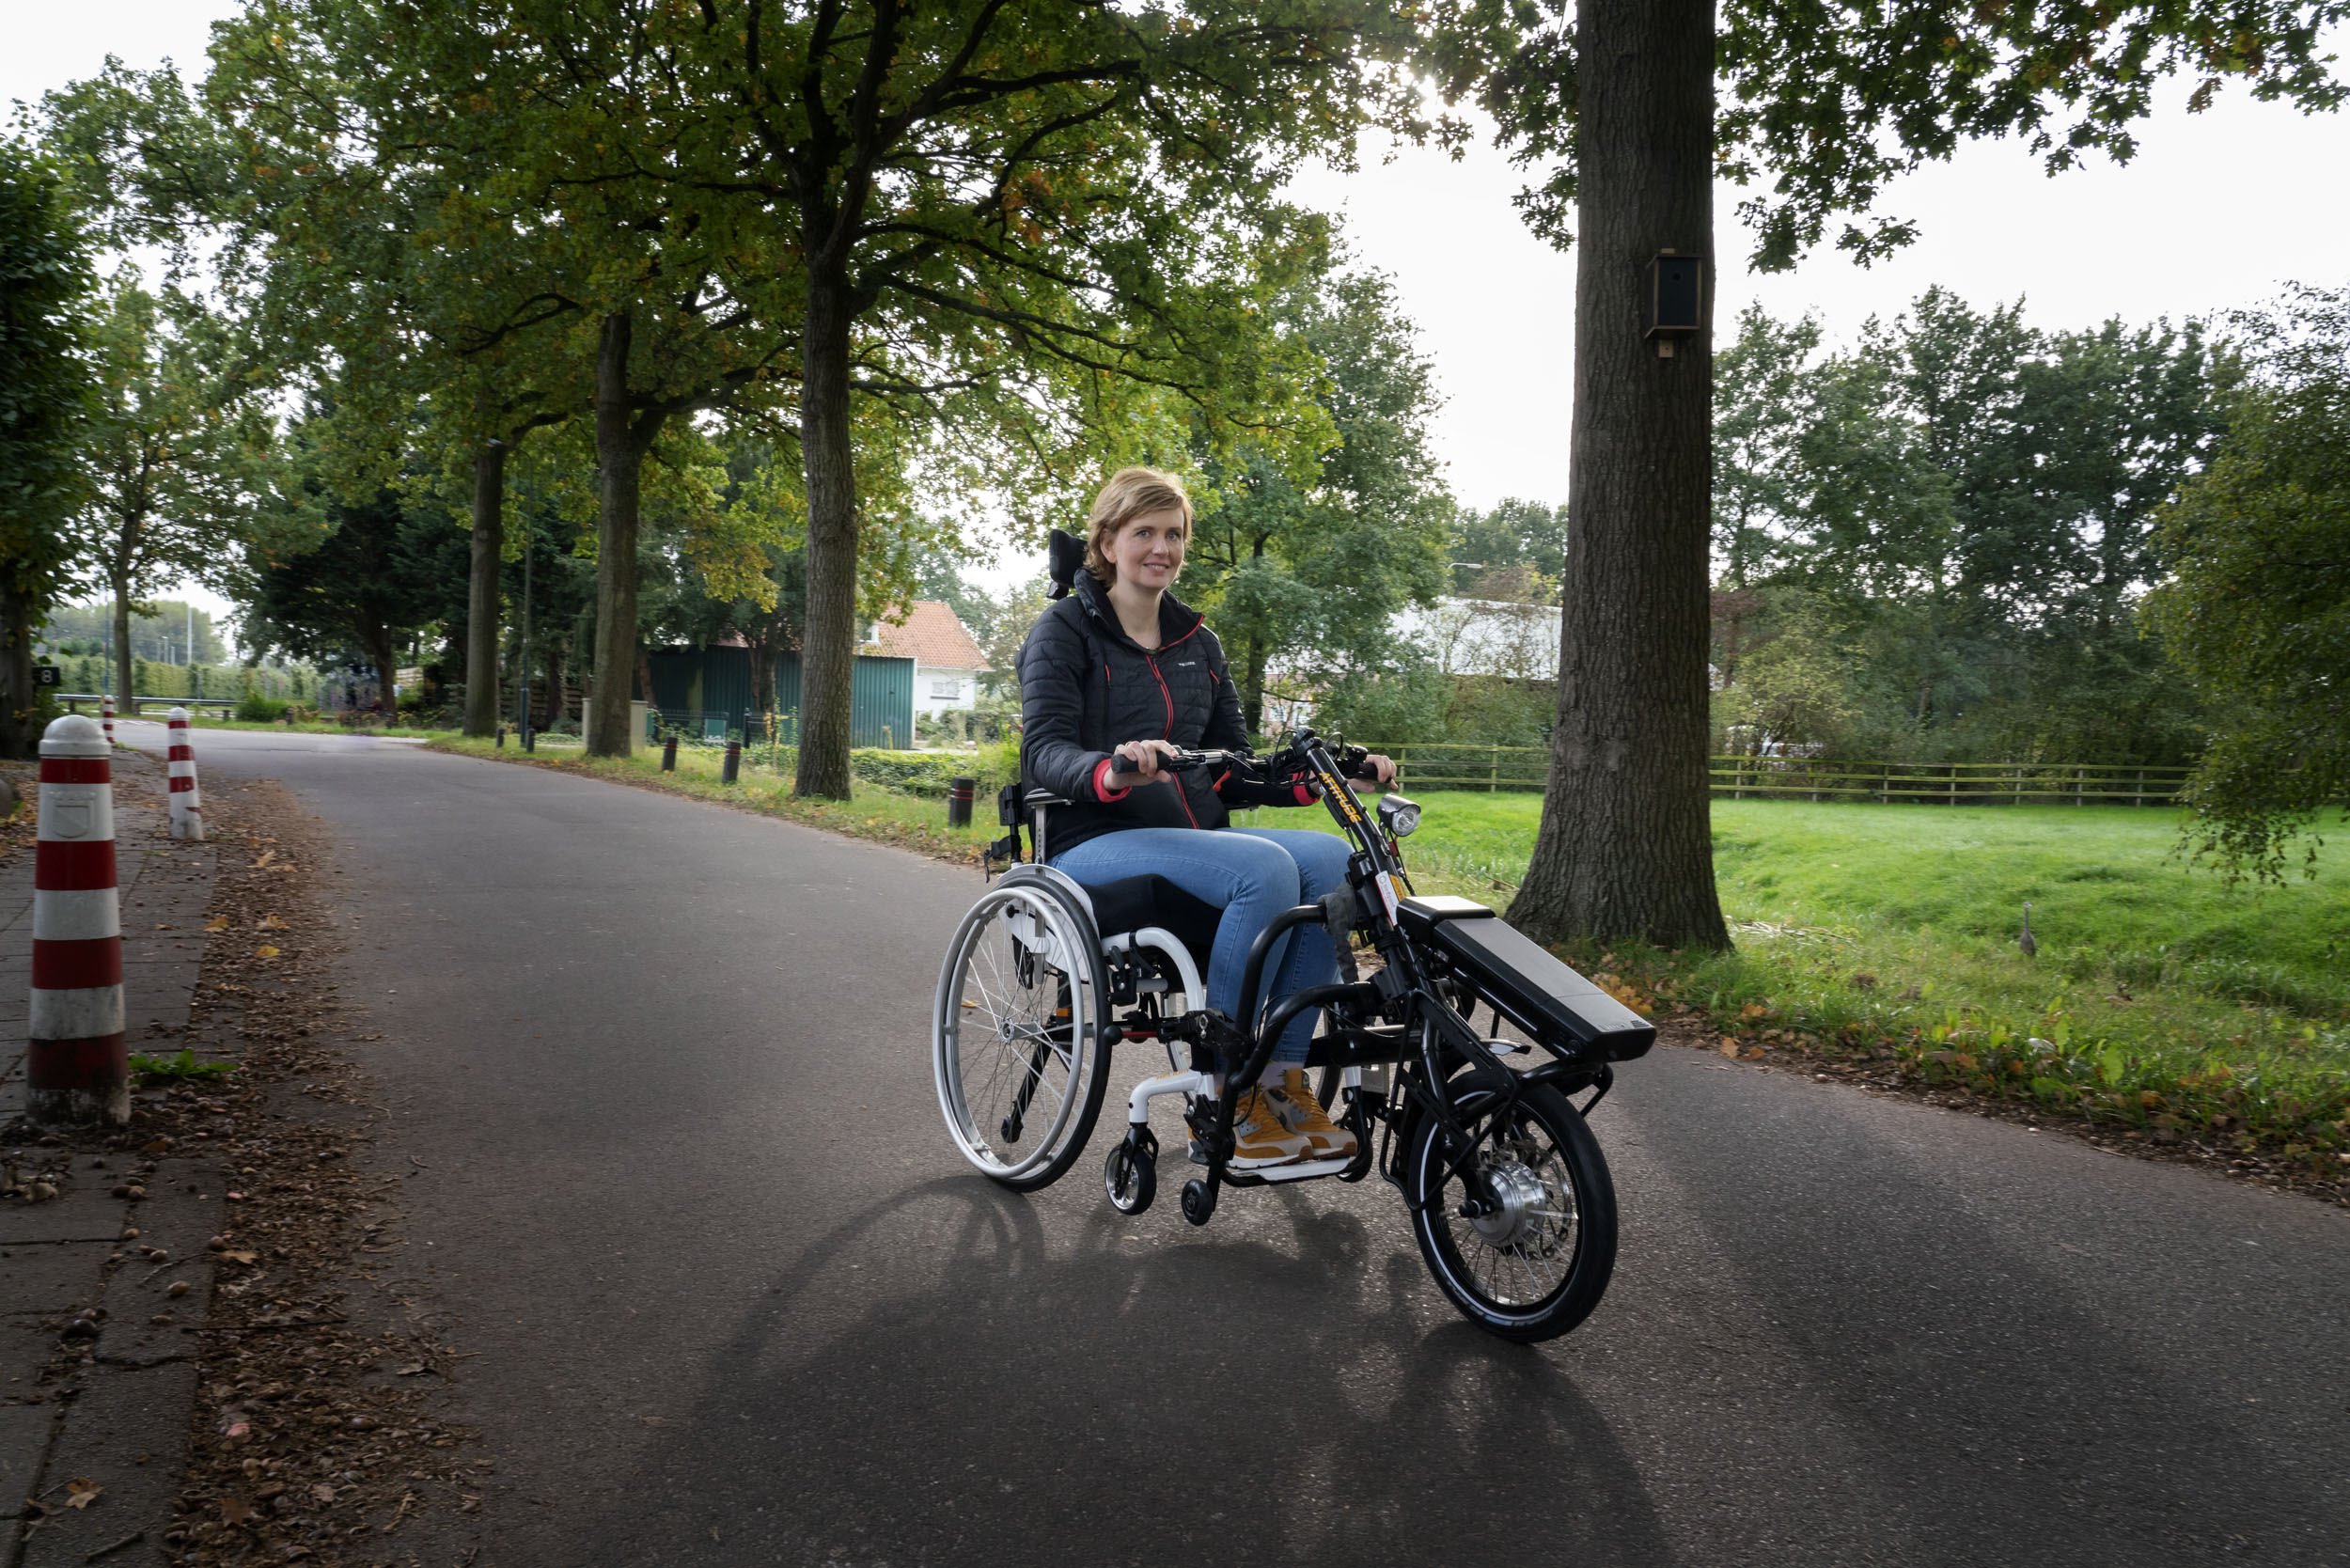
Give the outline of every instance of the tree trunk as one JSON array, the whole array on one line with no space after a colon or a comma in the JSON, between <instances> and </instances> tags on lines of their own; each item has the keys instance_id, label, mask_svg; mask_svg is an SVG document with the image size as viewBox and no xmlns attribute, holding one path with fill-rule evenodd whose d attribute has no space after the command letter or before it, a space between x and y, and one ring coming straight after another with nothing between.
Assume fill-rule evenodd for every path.
<instances>
[{"instance_id":1,"label":"tree trunk","mask_svg":"<svg viewBox=\"0 0 2350 1568\"><path fill-rule=\"evenodd\" d=\"M487 441L475 457L466 654L466 678L463 733L473 736L488 736L496 729L499 703L499 651L503 478L507 449L503 442Z\"/></svg>"},{"instance_id":2,"label":"tree trunk","mask_svg":"<svg viewBox=\"0 0 2350 1568\"><path fill-rule=\"evenodd\" d=\"M15 571L0 572L0 760L33 760L39 755L40 697L33 682L33 629L29 600L19 588Z\"/></svg>"},{"instance_id":3,"label":"tree trunk","mask_svg":"<svg viewBox=\"0 0 2350 1568\"><path fill-rule=\"evenodd\" d=\"M113 617L114 688L112 694L117 699L118 711L127 709L127 699L135 695L135 663L132 654L130 635L131 617L128 599L130 587L127 574L118 572L111 576L109 587L113 595Z\"/></svg>"},{"instance_id":4,"label":"tree trunk","mask_svg":"<svg viewBox=\"0 0 2350 1568\"><path fill-rule=\"evenodd\" d=\"M1580 108L1574 376L1558 713L1543 819L1528 875L1509 916L1539 939L1642 937L1665 947L1729 946L1711 860L1707 761L1712 288L1703 300L1705 330L1681 339L1668 359L1645 337L1645 284L1653 257L1667 248L1712 259L1714 0L1578 0L1576 39Z\"/></svg>"},{"instance_id":5,"label":"tree trunk","mask_svg":"<svg viewBox=\"0 0 2350 1568\"><path fill-rule=\"evenodd\" d=\"M795 790L803 797L849 799L858 529L849 423L849 304L844 281L811 274L804 325L802 405L803 447L808 519L806 553L807 615L803 650L800 738Z\"/></svg>"},{"instance_id":6,"label":"tree trunk","mask_svg":"<svg viewBox=\"0 0 2350 1568\"><path fill-rule=\"evenodd\" d=\"M634 743L629 728L630 678L637 663L637 557L641 461L662 419L650 412L635 416L629 389L628 371L633 322L626 311L605 318L599 343L595 401L600 507L598 574L589 750L595 755L625 758Z\"/></svg>"},{"instance_id":7,"label":"tree trunk","mask_svg":"<svg viewBox=\"0 0 2350 1568\"><path fill-rule=\"evenodd\" d=\"M395 673L397 658L392 629L387 621L368 627L367 636L368 656L375 663L377 674L377 699L387 722L397 715L397 696Z\"/></svg>"},{"instance_id":8,"label":"tree trunk","mask_svg":"<svg viewBox=\"0 0 2350 1568\"><path fill-rule=\"evenodd\" d=\"M776 649L773 623L769 622L755 634L745 636L746 651L750 663L752 713L755 717L773 712L776 706Z\"/></svg>"},{"instance_id":9,"label":"tree trunk","mask_svg":"<svg viewBox=\"0 0 2350 1568\"><path fill-rule=\"evenodd\" d=\"M1244 720L1246 729L1251 735L1261 732L1266 648L1261 638L1252 638L1246 650L1245 682L1243 694Z\"/></svg>"}]
</instances>

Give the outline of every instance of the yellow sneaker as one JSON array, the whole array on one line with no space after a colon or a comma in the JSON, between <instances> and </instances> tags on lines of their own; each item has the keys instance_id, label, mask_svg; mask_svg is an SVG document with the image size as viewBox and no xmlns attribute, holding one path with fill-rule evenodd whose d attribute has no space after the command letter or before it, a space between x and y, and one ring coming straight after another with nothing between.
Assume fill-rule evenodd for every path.
<instances>
[{"instance_id":1,"label":"yellow sneaker","mask_svg":"<svg viewBox=\"0 0 2350 1568\"><path fill-rule=\"evenodd\" d=\"M1280 1083L1267 1091L1286 1128L1307 1140L1314 1159L1354 1157L1358 1144L1353 1133L1333 1121L1309 1088L1304 1069L1289 1069Z\"/></svg>"},{"instance_id":2,"label":"yellow sneaker","mask_svg":"<svg viewBox=\"0 0 2350 1568\"><path fill-rule=\"evenodd\" d=\"M1249 1169L1292 1163L1305 1156L1309 1146L1308 1138L1292 1134L1284 1124L1268 1093L1254 1088L1243 1091L1234 1102L1233 1115L1234 1150L1229 1165L1231 1169Z\"/></svg>"}]
</instances>

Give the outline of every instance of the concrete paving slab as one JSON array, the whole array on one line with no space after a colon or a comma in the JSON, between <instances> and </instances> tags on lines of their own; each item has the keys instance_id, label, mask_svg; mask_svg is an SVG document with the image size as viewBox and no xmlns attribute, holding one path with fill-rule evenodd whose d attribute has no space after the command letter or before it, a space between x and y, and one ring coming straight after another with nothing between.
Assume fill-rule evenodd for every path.
<instances>
[{"instance_id":1,"label":"concrete paving slab","mask_svg":"<svg viewBox=\"0 0 2350 1568\"><path fill-rule=\"evenodd\" d=\"M48 1242L115 1241L125 1222L126 1200L111 1197L112 1180L101 1184L89 1178L110 1176L110 1172L74 1172L57 1200L28 1205L14 1200L0 1208L0 1247ZM6 1288L0 1288L0 1311L13 1310Z\"/></svg>"},{"instance_id":2,"label":"concrete paving slab","mask_svg":"<svg viewBox=\"0 0 2350 1568\"><path fill-rule=\"evenodd\" d=\"M7 1278L4 1310L11 1314L71 1312L100 1300L101 1276L105 1258L113 1248L110 1242L82 1241L0 1247L0 1275Z\"/></svg>"},{"instance_id":3,"label":"concrete paving slab","mask_svg":"<svg viewBox=\"0 0 2350 1568\"><path fill-rule=\"evenodd\" d=\"M54 1429L58 1408L47 1403L29 1404L0 1401L0 1521L14 1521L22 1516L26 1497L34 1486Z\"/></svg>"},{"instance_id":4,"label":"concrete paving slab","mask_svg":"<svg viewBox=\"0 0 2350 1568\"><path fill-rule=\"evenodd\" d=\"M178 1362L144 1370L102 1369L90 1376L56 1434L39 1484L58 1488L51 1502L64 1496L62 1483L77 1477L96 1483L104 1490L87 1509L56 1508L26 1527L21 1568L81 1568L97 1553L142 1531L138 1541L107 1553L102 1560L112 1568L162 1568L170 1556L163 1537L176 1520L172 1506L183 1470L182 1457L197 1385L197 1369L193 1362Z\"/></svg>"}]
</instances>

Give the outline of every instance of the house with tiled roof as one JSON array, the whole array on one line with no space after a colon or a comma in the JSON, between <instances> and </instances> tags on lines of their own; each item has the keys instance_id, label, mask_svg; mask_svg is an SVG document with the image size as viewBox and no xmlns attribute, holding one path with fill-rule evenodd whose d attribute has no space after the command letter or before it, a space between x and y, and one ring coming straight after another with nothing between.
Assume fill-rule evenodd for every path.
<instances>
[{"instance_id":1,"label":"house with tiled roof","mask_svg":"<svg viewBox=\"0 0 2350 1568\"><path fill-rule=\"evenodd\" d=\"M916 601L910 607L903 625L882 620L870 628L870 643L882 656L910 658L915 662L914 704L916 713L933 715L951 710L976 707L979 677L992 669L977 640L947 604L934 601Z\"/></svg>"}]
</instances>

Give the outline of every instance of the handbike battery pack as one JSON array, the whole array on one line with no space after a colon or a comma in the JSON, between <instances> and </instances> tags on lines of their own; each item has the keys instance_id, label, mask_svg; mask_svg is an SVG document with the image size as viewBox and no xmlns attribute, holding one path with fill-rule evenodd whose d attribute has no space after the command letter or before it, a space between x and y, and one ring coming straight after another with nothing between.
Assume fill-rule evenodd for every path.
<instances>
[{"instance_id":1,"label":"handbike battery pack","mask_svg":"<svg viewBox=\"0 0 2350 1568\"><path fill-rule=\"evenodd\" d=\"M1400 900L1399 917L1414 938L1441 952L1483 998L1531 1038L1562 1056L1625 1061L1647 1053L1654 1041L1654 1026L1480 904L1468 900L1439 896Z\"/></svg>"}]
</instances>

